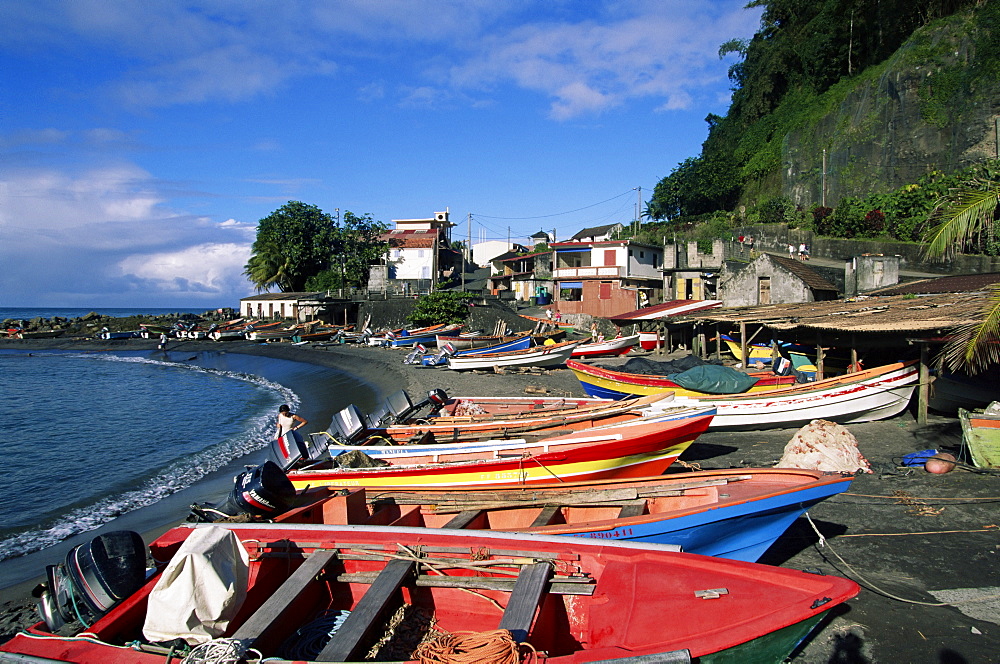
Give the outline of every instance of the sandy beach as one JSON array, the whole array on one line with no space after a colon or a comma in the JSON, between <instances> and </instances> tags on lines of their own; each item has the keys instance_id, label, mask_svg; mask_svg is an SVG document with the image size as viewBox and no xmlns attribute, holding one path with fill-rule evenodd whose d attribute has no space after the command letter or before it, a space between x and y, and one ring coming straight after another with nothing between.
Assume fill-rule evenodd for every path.
<instances>
[{"instance_id":1,"label":"sandy beach","mask_svg":"<svg viewBox=\"0 0 1000 664\"><path fill-rule=\"evenodd\" d=\"M932 416L926 425L918 425L910 412L889 420L848 426L875 472L856 476L849 491L824 502L810 510L811 522L801 518L765 556L764 563L850 577L863 586L860 596L842 606L792 661L810 664L833 662L896 662L983 663L1000 661L1000 477L959 470L939 476L897 466L904 453L931 448L959 451L961 434L957 419ZM551 395L586 396L572 373L564 368L537 374L506 374L466 373L402 365L403 351L336 345L322 347L238 342L226 343L182 341L168 346L168 353L195 355L199 350L238 352L309 364L353 375L378 396L403 388L417 399L433 387L470 396L522 395L526 388ZM774 466L795 429L752 432L708 432L700 438L671 470L682 473L692 467L704 469ZM1 590L0 641L37 620L30 591L36 579ZM132 340L117 342L57 340L2 340L0 348L11 350L155 350L156 341ZM131 526L148 540L185 517L185 496L156 511L153 520ZM301 397L312 431L325 428L332 413L321 395L312 392L309 385L290 385ZM221 497L232 483L223 473L198 489L199 495Z\"/></svg>"}]
</instances>

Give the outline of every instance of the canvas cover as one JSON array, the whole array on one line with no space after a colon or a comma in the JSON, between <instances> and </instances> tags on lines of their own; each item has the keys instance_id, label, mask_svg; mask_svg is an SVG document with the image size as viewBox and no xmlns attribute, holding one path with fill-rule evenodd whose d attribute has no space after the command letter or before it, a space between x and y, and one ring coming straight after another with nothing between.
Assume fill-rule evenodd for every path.
<instances>
[{"instance_id":1,"label":"canvas cover","mask_svg":"<svg viewBox=\"0 0 1000 664\"><path fill-rule=\"evenodd\" d=\"M192 645L203 643L223 634L245 599L249 573L249 557L244 547L232 531L219 527L208 527L194 530L169 562L149 595L147 613L142 635L151 642L162 642L180 638Z\"/></svg>"},{"instance_id":2,"label":"canvas cover","mask_svg":"<svg viewBox=\"0 0 1000 664\"><path fill-rule=\"evenodd\" d=\"M704 364L682 372L668 375L667 378L684 388L712 394L733 394L745 392L756 383L757 379L747 374L731 368L712 364Z\"/></svg>"}]
</instances>

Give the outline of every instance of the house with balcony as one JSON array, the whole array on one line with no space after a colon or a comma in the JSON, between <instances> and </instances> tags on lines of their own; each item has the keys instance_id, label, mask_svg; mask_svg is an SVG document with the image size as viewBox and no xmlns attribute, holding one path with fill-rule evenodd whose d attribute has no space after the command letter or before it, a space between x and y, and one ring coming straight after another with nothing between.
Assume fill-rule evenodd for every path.
<instances>
[{"instance_id":1,"label":"house with balcony","mask_svg":"<svg viewBox=\"0 0 1000 664\"><path fill-rule=\"evenodd\" d=\"M663 275L661 270L663 263L663 248L630 240L589 239L554 243L550 245L553 252L553 273L555 304L562 314L584 314L605 318L632 311L662 299Z\"/></svg>"},{"instance_id":2,"label":"house with balcony","mask_svg":"<svg viewBox=\"0 0 1000 664\"><path fill-rule=\"evenodd\" d=\"M494 294L511 293L514 300L528 301L536 297L538 303L545 304L549 302L553 288L552 273L552 259L553 255L551 251L497 257L493 262L495 274L490 277L490 289Z\"/></svg>"}]
</instances>

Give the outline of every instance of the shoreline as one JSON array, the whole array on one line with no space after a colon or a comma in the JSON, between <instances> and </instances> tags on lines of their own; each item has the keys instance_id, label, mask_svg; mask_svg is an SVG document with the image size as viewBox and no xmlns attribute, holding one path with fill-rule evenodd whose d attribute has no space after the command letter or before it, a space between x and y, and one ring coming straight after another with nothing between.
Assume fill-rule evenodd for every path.
<instances>
[{"instance_id":1,"label":"shoreline","mask_svg":"<svg viewBox=\"0 0 1000 664\"><path fill-rule=\"evenodd\" d=\"M1000 651L1000 572L996 510L1000 502L1000 478L958 470L939 476L916 469L899 470L894 461L908 452L931 448L956 450L962 441L957 419L932 415L926 426L918 425L910 411L889 420L847 426L876 473L857 475L848 493L825 501L809 510L813 522L828 540L823 547L806 519L799 519L763 558L762 563L849 577L863 584L862 593L839 610L793 661L799 664L825 664L829 662L993 662ZM198 341L171 342L167 351L225 351L305 363L352 375L382 396L404 388L415 401L432 388L441 388L454 395L486 396L521 395L529 385L557 396L586 396L571 370L557 369L540 374L479 374L403 365L404 351L354 346L296 346L284 343ZM695 464L705 469L773 466L796 429L739 432L706 432L670 470L680 472ZM37 620L30 592L35 582L26 582L0 591L0 641ZM92 351L155 350L156 340L130 340L123 342L40 340L0 340L0 349ZM928 606L889 599L884 592L918 602L937 603L933 590L963 589L974 596L987 594L960 606ZM170 525L143 531L151 540ZM309 430L325 429L327 422L310 420ZM304 402L320 397L295 390Z\"/></svg>"}]
</instances>

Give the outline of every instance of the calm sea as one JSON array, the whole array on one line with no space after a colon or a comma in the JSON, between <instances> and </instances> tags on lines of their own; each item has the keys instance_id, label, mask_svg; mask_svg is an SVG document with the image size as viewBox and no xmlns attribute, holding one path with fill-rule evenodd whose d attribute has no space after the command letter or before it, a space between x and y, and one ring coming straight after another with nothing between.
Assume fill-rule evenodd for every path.
<instances>
[{"instance_id":1,"label":"calm sea","mask_svg":"<svg viewBox=\"0 0 1000 664\"><path fill-rule=\"evenodd\" d=\"M309 420L309 431L325 430L333 413L351 401L370 409L377 394L359 378L315 365L225 351L187 351L181 345L166 354L148 350L103 352L0 350L0 422L4 422L0 443L0 562L0 588L44 570L37 562L19 557L59 544L103 526L140 530L160 526L149 518L167 522L183 520L192 496L210 486L224 497L244 463L262 463L278 406L286 402Z\"/></svg>"},{"instance_id":2,"label":"calm sea","mask_svg":"<svg viewBox=\"0 0 1000 664\"><path fill-rule=\"evenodd\" d=\"M0 322L7 319L30 320L39 317L49 319L56 317L71 319L84 316L91 312L114 317L126 317L138 315L148 315L152 316L179 313L186 313L201 314L214 309L211 307L179 308L38 308L16 307L0 307Z\"/></svg>"}]
</instances>

